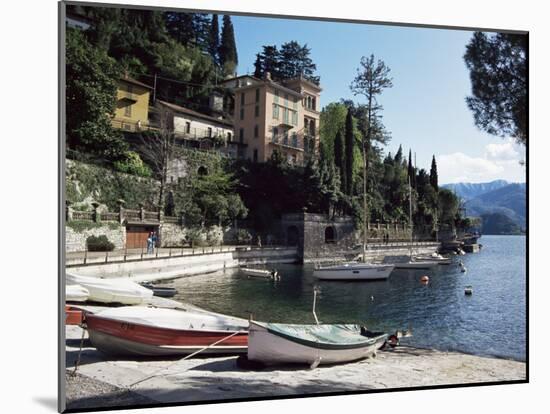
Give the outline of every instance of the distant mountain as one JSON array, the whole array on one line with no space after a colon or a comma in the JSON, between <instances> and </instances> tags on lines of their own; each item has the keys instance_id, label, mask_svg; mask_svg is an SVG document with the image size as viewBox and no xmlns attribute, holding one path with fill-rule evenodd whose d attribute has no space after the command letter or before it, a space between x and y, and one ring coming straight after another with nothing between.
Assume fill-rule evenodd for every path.
<instances>
[{"instance_id":1,"label":"distant mountain","mask_svg":"<svg viewBox=\"0 0 550 414\"><path fill-rule=\"evenodd\" d=\"M483 183L460 183L446 184L441 187L450 189L454 192L464 200L471 199L488 192L507 186L509 183L504 180L496 180L491 182Z\"/></svg>"},{"instance_id":2,"label":"distant mountain","mask_svg":"<svg viewBox=\"0 0 550 414\"><path fill-rule=\"evenodd\" d=\"M487 214L484 214L481 216L482 220L482 233L485 234L496 235L500 235L521 234L521 230L520 226L511 219L505 215L500 213L491 213Z\"/></svg>"},{"instance_id":3,"label":"distant mountain","mask_svg":"<svg viewBox=\"0 0 550 414\"><path fill-rule=\"evenodd\" d=\"M517 233L517 229L508 223L509 221L523 230L526 226L526 187L525 183L509 183L503 180L498 180L493 182L476 184L468 183L464 183L445 185L443 187L450 188L465 201L466 214L469 216L483 217L483 227L488 229L493 234L503 234L507 231L513 233Z\"/></svg>"}]
</instances>

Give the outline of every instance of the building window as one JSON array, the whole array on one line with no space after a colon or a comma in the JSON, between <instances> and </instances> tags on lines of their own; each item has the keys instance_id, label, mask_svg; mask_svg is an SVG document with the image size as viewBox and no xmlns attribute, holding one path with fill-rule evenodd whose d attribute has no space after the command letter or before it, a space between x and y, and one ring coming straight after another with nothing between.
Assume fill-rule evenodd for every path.
<instances>
[{"instance_id":1,"label":"building window","mask_svg":"<svg viewBox=\"0 0 550 414\"><path fill-rule=\"evenodd\" d=\"M255 92L255 102L258 103L259 103L260 99L260 90L258 87Z\"/></svg>"},{"instance_id":2,"label":"building window","mask_svg":"<svg viewBox=\"0 0 550 414\"><path fill-rule=\"evenodd\" d=\"M242 143L244 142L244 129L242 128L240 128L239 133L239 142Z\"/></svg>"},{"instance_id":3,"label":"building window","mask_svg":"<svg viewBox=\"0 0 550 414\"><path fill-rule=\"evenodd\" d=\"M258 161L258 150L256 149L254 149L253 154L253 161L256 162Z\"/></svg>"},{"instance_id":4,"label":"building window","mask_svg":"<svg viewBox=\"0 0 550 414\"><path fill-rule=\"evenodd\" d=\"M210 127L208 127L207 131L208 135L207 135L210 139L212 136L212 128Z\"/></svg>"},{"instance_id":5,"label":"building window","mask_svg":"<svg viewBox=\"0 0 550 414\"><path fill-rule=\"evenodd\" d=\"M132 111L131 109L132 105L130 104L125 106L124 115L127 117L131 117L132 115Z\"/></svg>"},{"instance_id":6,"label":"building window","mask_svg":"<svg viewBox=\"0 0 550 414\"><path fill-rule=\"evenodd\" d=\"M309 123L310 134L311 136L315 136L315 120L311 119Z\"/></svg>"},{"instance_id":7,"label":"building window","mask_svg":"<svg viewBox=\"0 0 550 414\"><path fill-rule=\"evenodd\" d=\"M307 134L309 130L309 123L308 119L304 117L304 130L305 134Z\"/></svg>"},{"instance_id":8,"label":"building window","mask_svg":"<svg viewBox=\"0 0 550 414\"><path fill-rule=\"evenodd\" d=\"M243 91L241 94L241 105L245 105L245 94Z\"/></svg>"},{"instance_id":9,"label":"building window","mask_svg":"<svg viewBox=\"0 0 550 414\"><path fill-rule=\"evenodd\" d=\"M278 103L279 101L279 92L280 91L276 90L274 92L274 103Z\"/></svg>"},{"instance_id":10,"label":"building window","mask_svg":"<svg viewBox=\"0 0 550 414\"><path fill-rule=\"evenodd\" d=\"M314 96L312 99L312 109L315 110L316 110L316 99Z\"/></svg>"},{"instance_id":11,"label":"building window","mask_svg":"<svg viewBox=\"0 0 550 414\"><path fill-rule=\"evenodd\" d=\"M275 119L279 119L279 106L277 104L273 104L273 118Z\"/></svg>"},{"instance_id":12,"label":"building window","mask_svg":"<svg viewBox=\"0 0 550 414\"><path fill-rule=\"evenodd\" d=\"M295 125L296 126L298 121L297 120L298 116L297 112L294 112L293 110L292 115L292 125Z\"/></svg>"},{"instance_id":13,"label":"building window","mask_svg":"<svg viewBox=\"0 0 550 414\"><path fill-rule=\"evenodd\" d=\"M297 110L297 99L295 96L293 99L293 109L296 110Z\"/></svg>"},{"instance_id":14,"label":"building window","mask_svg":"<svg viewBox=\"0 0 550 414\"><path fill-rule=\"evenodd\" d=\"M259 105L256 105L255 108L255 117L259 117L260 109Z\"/></svg>"},{"instance_id":15,"label":"building window","mask_svg":"<svg viewBox=\"0 0 550 414\"><path fill-rule=\"evenodd\" d=\"M227 132L227 142L231 142L232 136L231 132Z\"/></svg>"},{"instance_id":16,"label":"building window","mask_svg":"<svg viewBox=\"0 0 550 414\"><path fill-rule=\"evenodd\" d=\"M278 142L278 129L277 127L273 127L272 130L272 141L276 143Z\"/></svg>"},{"instance_id":17,"label":"building window","mask_svg":"<svg viewBox=\"0 0 550 414\"><path fill-rule=\"evenodd\" d=\"M289 111L286 107L284 108L283 109L283 122L287 124L289 123Z\"/></svg>"},{"instance_id":18,"label":"building window","mask_svg":"<svg viewBox=\"0 0 550 414\"><path fill-rule=\"evenodd\" d=\"M284 98L285 100L284 104L286 108L287 106L288 108L288 98L289 100L288 94L285 94Z\"/></svg>"},{"instance_id":19,"label":"building window","mask_svg":"<svg viewBox=\"0 0 550 414\"><path fill-rule=\"evenodd\" d=\"M288 130L285 130L284 134L283 143L284 145L288 145L289 138L288 135Z\"/></svg>"},{"instance_id":20,"label":"building window","mask_svg":"<svg viewBox=\"0 0 550 414\"><path fill-rule=\"evenodd\" d=\"M254 130L254 138L258 138L259 134L259 129L258 125L255 125Z\"/></svg>"},{"instance_id":21,"label":"building window","mask_svg":"<svg viewBox=\"0 0 550 414\"><path fill-rule=\"evenodd\" d=\"M185 125L185 132L189 134L191 129L191 122L186 122Z\"/></svg>"},{"instance_id":22,"label":"building window","mask_svg":"<svg viewBox=\"0 0 550 414\"><path fill-rule=\"evenodd\" d=\"M292 132L292 146L297 148L298 146L298 141L297 134L296 132Z\"/></svg>"},{"instance_id":23,"label":"building window","mask_svg":"<svg viewBox=\"0 0 550 414\"><path fill-rule=\"evenodd\" d=\"M240 119L243 120L244 120L244 108L241 108L240 111Z\"/></svg>"}]
</instances>

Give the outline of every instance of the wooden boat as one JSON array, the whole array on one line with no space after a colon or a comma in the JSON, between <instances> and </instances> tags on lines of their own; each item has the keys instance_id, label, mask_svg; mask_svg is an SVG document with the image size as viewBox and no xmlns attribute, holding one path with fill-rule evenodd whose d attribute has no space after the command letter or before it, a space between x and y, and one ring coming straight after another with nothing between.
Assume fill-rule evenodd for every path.
<instances>
[{"instance_id":1,"label":"wooden boat","mask_svg":"<svg viewBox=\"0 0 550 414\"><path fill-rule=\"evenodd\" d=\"M66 285L65 289L66 297L66 301L71 302L85 302L89 297L89 291L82 286L78 285Z\"/></svg>"},{"instance_id":2,"label":"wooden boat","mask_svg":"<svg viewBox=\"0 0 550 414\"><path fill-rule=\"evenodd\" d=\"M66 314L65 323L67 325L79 325L82 323L83 317L83 313L81 309L71 306L66 305L65 308L65 316Z\"/></svg>"},{"instance_id":3,"label":"wooden boat","mask_svg":"<svg viewBox=\"0 0 550 414\"><path fill-rule=\"evenodd\" d=\"M394 264L374 264L353 262L350 262L338 265L316 267L313 272L313 276L321 280L383 280L389 277L394 268Z\"/></svg>"},{"instance_id":4,"label":"wooden boat","mask_svg":"<svg viewBox=\"0 0 550 414\"><path fill-rule=\"evenodd\" d=\"M104 279L93 277L78 275L67 271L66 278L67 285L79 285L87 289L89 293L88 300L97 302L108 303L117 303L131 305L145 304L150 302L153 295L152 291L128 279L115 278L109 279Z\"/></svg>"},{"instance_id":5,"label":"wooden boat","mask_svg":"<svg viewBox=\"0 0 550 414\"><path fill-rule=\"evenodd\" d=\"M248 338L248 321L224 315L204 312L134 306L113 308L94 314L86 314L85 319L91 342L98 350L108 354L130 356L183 356L202 350L202 353L229 354L246 353Z\"/></svg>"},{"instance_id":6,"label":"wooden boat","mask_svg":"<svg viewBox=\"0 0 550 414\"><path fill-rule=\"evenodd\" d=\"M156 296L160 297L169 298L174 296L177 294L177 290L175 288L171 287L164 287L156 286L149 282L141 282L140 285L144 287L153 291L153 295Z\"/></svg>"},{"instance_id":7,"label":"wooden boat","mask_svg":"<svg viewBox=\"0 0 550 414\"><path fill-rule=\"evenodd\" d=\"M387 338L387 333L371 333L363 329L359 325L327 324L310 325L265 323L251 321L249 330L248 353L248 360L260 362L267 365L280 364L307 364L313 367L319 364L331 364L347 362L361 359L375 355L376 351L383 346Z\"/></svg>"},{"instance_id":8,"label":"wooden boat","mask_svg":"<svg viewBox=\"0 0 550 414\"><path fill-rule=\"evenodd\" d=\"M275 270L262 269L250 268L241 268L240 270L246 275L250 277L269 278L267 279L279 280L280 278L277 271Z\"/></svg>"}]
</instances>

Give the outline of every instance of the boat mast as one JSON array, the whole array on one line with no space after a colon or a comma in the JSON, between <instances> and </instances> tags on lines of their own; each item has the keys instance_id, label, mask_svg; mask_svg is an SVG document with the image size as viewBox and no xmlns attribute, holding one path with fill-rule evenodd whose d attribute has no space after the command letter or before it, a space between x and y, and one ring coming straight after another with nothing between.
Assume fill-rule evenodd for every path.
<instances>
[{"instance_id":1,"label":"boat mast","mask_svg":"<svg viewBox=\"0 0 550 414\"><path fill-rule=\"evenodd\" d=\"M410 175L408 179L409 191L409 217L410 237L410 245L409 250L410 260L412 260L412 254L413 236L413 232L412 211L412 193L410 179Z\"/></svg>"},{"instance_id":2,"label":"boat mast","mask_svg":"<svg viewBox=\"0 0 550 414\"><path fill-rule=\"evenodd\" d=\"M364 141L363 146L363 157L364 161L363 176L363 263L366 263L367 237L367 182L366 184L367 176L367 167L366 148L366 144Z\"/></svg>"}]
</instances>

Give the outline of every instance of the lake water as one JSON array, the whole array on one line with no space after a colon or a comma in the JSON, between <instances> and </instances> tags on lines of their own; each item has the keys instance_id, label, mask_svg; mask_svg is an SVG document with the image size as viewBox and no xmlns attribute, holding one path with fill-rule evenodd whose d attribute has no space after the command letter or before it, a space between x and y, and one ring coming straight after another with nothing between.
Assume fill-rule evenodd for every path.
<instances>
[{"instance_id":1,"label":"lake water","mask_svg":"<svg viewBox=\"0 0 550 414\"><path fill-rule=\"evenodd\" d=\"M279 282L260 279L250 279L240 273L238 269L228 270L224 273L215 273L179 279L174 282L181 294L175 298L214 311L247 318L252 314L254 319L262 321L296 323L314 323L312 312L313 287L316 283L321 289L316 310L319 320L325 323L358 323L366 325L372 330L393 331L397 329L412 328L413 336L402 341L414 346L444 350L455 350L473 354L511 358L524 361L526 345L526 238L522 236L484 236L478 241L484 245L480 253L457 256L467 267L467 273L461 273L457 265L442 266L436 271L394 271L387 281L348 282L317 281L312 275L313 266L289 265L274 265L282 276ZM425 274L430 275L429 285L420 284L419 278ZM471 284L474 291L472 296L466 296L463 289Z\"/></svg>"}]
</instances>

